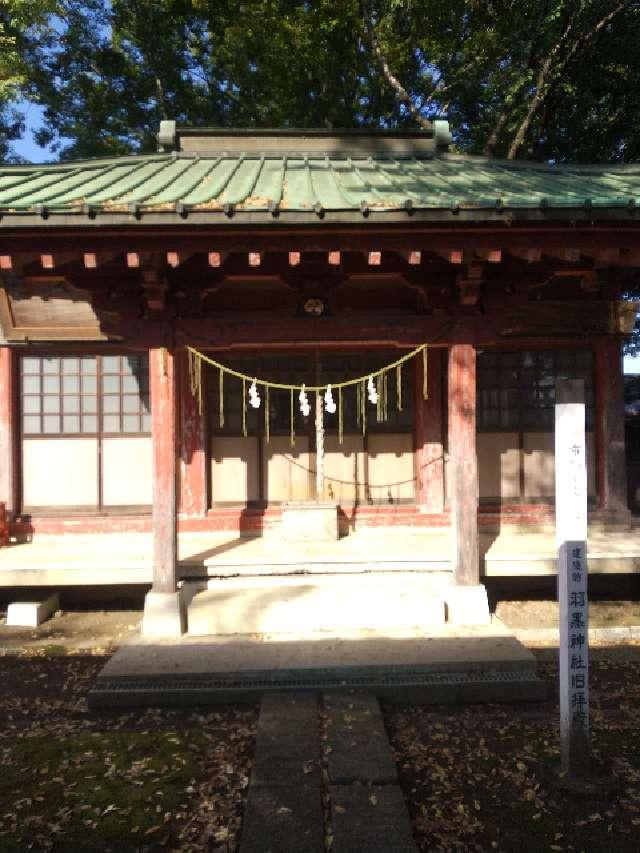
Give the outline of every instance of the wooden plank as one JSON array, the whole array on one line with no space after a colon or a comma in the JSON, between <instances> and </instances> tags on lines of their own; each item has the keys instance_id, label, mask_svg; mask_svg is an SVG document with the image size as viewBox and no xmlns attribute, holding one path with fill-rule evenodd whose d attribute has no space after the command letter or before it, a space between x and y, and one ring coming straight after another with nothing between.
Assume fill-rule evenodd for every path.
<instances>
[{"instance_id":1,"label":"wooden plank","mask_svg":"<svg viewBox=\"0 0 640 853\"><path fill-rule=\"evenodd\" d=\"M153 546L153 591L158 592L172 593L176 590L177 537L176 488L176 456L177 398L176 391L175 358L173 351L164 347L150 348L149 355L153 456L153 499L152 522Z\"/></svg>"},{"instance_id":2,"label":"wooden plank","mask_svg":"<svg viewBox=\"0 0 640 853\"><path fill-rule=\"evenodd\" d=\"M450 225L431 225L417 222L399 231L395 227L373 223L365 229L350 223L317 226L279 225L277 229L245 225L228 229L213 226L204 233L180 224L180 251L208 253L213 241L219 253L259 251L280 252L368 252L373 243L379 251L470 252L480 248L493 249L497 246L509 253L543 247L545 253L567 248L567 224L532 223L516 226L493 222L471 227L463 231ZM122 252L123 230L106 224L98 230L95 225L84 227L74 219L73 226L64 230L46 229L47 251L101 251ZM619 248L632 255L637 252L639 226L633 222L594 224L573 223L571 231L571 246L583 253L597 248ZM175 240L176 226L158 224L151 231L147 225L132 223L126 227L129 250L137 252L166 251L167 242ZM3 235L3 252L7 254L30 254L43 240L42 231L31 226Z\"/></svg>"},{"instance_id":3,"label":"wooden plank","mask_svg":"<svg viewBox=\"0 0 640 853\"><path fill-rule=\"evenodd\" d=\"M542 257L542 251L540 248L524 247L512 247L508 250L511 255L528 263L539 263Z\"/></svg>"},{"instance_id":4,"label":"wooden plank","mask_svg":"<svg viewBox=\"0 0 640 853\"><path fill-rule=\"evenodd\" d=\"M479 550L477 516L478 506L478 485L476 439L476 352L471 328L460 327L455 333L455 341L449 351L448 376L448 400L449 422L448 430L449 470L452 547L452 565L455 583L464 586L474 586L479 584Z\"/></svg>"}]
</instances>

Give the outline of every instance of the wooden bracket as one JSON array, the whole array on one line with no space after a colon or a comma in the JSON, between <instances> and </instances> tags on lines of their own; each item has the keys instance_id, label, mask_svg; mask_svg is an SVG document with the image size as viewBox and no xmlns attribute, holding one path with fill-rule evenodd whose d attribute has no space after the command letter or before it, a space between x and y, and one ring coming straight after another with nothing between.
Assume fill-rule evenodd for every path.
<instances>
[{"instance_id":1,"label":"wooden bracket","mask_svg":"<svg viewBox=\"0 0 640 853\"><path fill-rule=\"evenodd\" d=\"M166 296L168 288L168 283L162 269L166 260L166 256L156 256L150 253L138 256L141 268L141 282L147 306L150 311L163 311L166 306Z\"/></svg>"},{"instance_id":2,"label":"wooden bracket","mask_svg":"<svg viewBox=\"0 0 640 853\"><path fill-rule=\"evenodd\" d=\"M479 300L481 288L484 278L485 263L481 260L473 260L466 264L464 269L458 275L456 279L456 285L458 289L460 304L467 306L475 306Z\"/></svg>"}]
</instances>

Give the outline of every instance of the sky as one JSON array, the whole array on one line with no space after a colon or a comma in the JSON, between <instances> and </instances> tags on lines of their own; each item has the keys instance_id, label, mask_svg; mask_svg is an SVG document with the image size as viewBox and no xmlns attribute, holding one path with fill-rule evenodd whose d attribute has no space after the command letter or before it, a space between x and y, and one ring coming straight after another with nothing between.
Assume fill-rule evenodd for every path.
<instances>
[{"instance_id":1,"label":"sky","mask_svg":"<svg viewBox=\"0 0 640 853\"><path fill-rule=\"evenodd\" d=\"M52 155L45 149L35 144L33 137L33 133L43 125L44 108L38 105L23 101L17 104L19 110L25 110L26 124L26 131L23 138L12 143L12 147L15 153L33 163L39 163L54 159Z\"/></svg>"},{"instance_id":2,"label":"sky","mask_svg":"<svg viewBox=\"0 0 640 853\"><path fill-rule=\"evenodd\" d=\"M44 109L36 104L25 104L20 105L25 108L27 129L23 139L15 142L13 147L17 154L34 163L39 163L54 159L48 151L36 145L31 134L42 125ZM624 372L628 374L640 374L640 355L635 357L624 357Z\"/></svg>"}]
</instances>

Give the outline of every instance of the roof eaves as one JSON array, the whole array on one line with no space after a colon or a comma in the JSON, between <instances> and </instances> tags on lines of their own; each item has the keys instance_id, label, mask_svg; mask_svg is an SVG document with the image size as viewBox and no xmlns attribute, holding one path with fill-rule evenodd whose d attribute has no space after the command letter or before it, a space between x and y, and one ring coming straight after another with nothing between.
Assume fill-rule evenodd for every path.
<instances>
[{"instance_id":1,"label":"roof eaves","mask_svg":"<svg viewBox=\"0 0 640 853\"><path fill-rule=\"evenodd\" d=\"M455 202L448 207L395 209L368 207L364 210L354 210L349 208L323 210L321 216L311 208L295 210L288 209L273 211L261 208L201 209L177 210L173 207L163 210L138 208L134 211L112 210L48 209L44 211L0 211L0 232L13 227L46 230L50 228L89 225L96 228L113 226L128 227L135 225L209 226L230 225L317 225L320 219L326 224L359 223L433 223L455 226L459 224L496 224L507 225L519 222L550 224L554 222L594 223L594 219L601 221L614 221L640 224L638 209L620 205L598 208L594 218L594 210L581 207L544 208L540 207L513 208L459 206Z\"/></svg>"}]
</instances>

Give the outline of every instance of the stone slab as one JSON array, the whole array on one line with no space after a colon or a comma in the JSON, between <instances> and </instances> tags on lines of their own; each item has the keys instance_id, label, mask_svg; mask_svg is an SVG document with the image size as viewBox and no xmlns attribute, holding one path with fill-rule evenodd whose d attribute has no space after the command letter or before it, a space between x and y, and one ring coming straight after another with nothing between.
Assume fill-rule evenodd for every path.
<instances>
[{"instance_id":1,"label":"stone slab","mask_svg":"<svg viewBox=\"0 0 640 853\"><path fill-rule=\"evenodd\" d=\"M369 572L357 576L329 575L321 578L305 576L294 578L287 577L222 579L217 582L210 581L209 588L195 595L188 608L188 629L191 636L217 636L251 634L261 634L311 636L319 631L334 637L345 631L426 629L445 624L445 611L443 594L431 576L407 572L401 575Z\"/></svg>"},{"instance_id":2,"label":"stone slab","mask_svg":"<svg viewBox=\"0 0 640 853\"><path fill-rule=\"evenodd\" d=\"M146 594L142 624L142 634L147 637L156 638L161 637L174 638L179 637L186 631L186 614L181 592L156 592L152 590Z\"/></svg>"},{"instance_id":3,"label":"stone slab","mask_svg":"<svg viewBox=\"0 0 640 853\"><path fill-rule=\"evenodd\" d=\"M338 508L336 503L291 502L282 505L280 532L283 538L288 541L334 541L339 538L338 515Z\"/></svg>"},{"instance_id":4,"label":"stone slab","mask_svg":"<svg viewBox=\"0 0 640 853\"><path fill-rule=\"evenodd\" d=\"M231 638L219 640L185 636L178 641L165 638L154 638L135 635L120 647L107 663L100 675L106 677L189 676L199 674L254 678L267 674L273 677L280 673L297 675L305 671L321 674L362 674L367 671L389 671L401 675L403 670L424 668L428 670L449 671L454 667L466 671L496 667L527 669L534 667L536 658L497 620L485 628L476 626L454 629L446 625L419 638L364 638L352 640L322 639L311 641L272 641Z\"/></svg>"},{"instance_id":5,"label":"stone slab","mask_svg":"<svg viewBox=\"0 0 640 853\"><path fill-rule=\"evenodd\" d=\"M16 602L9 603L7 610L6 623L7 627L37 627L41 624L59 609L59 595L55 593L40 601Z\"/></svg>"},{"instance_id":6,"label":"stone slab","mask_svg":"<svg viewBox=\"0 0 640 853\"><path fill-rule=\"evenodd\" d=\"M386 784L397 782L397 770L385 728L378 700L370 694L325 694L324 704L327 715L326 743L329 748L327 757L329 780L331 784L348 784L354 782Z\"/></svg>"},{"instance_id":7,"label":"stone slab","mask_svg":"<svg viewBox=\"0 0 640 853\"><path fill-rule=\"evenodd\" d=\"M410 823L401 789L396 785L382 786L366 786L355 784L347 786L330 786L332 810L333 844L332 853L399 853L417 853L417 848L413 839Z\"/></svg>"},{"instance_id":8,"label":"stone slab","mask_svg":"<svg viewBox=\"0 0 640 853\"><path fill-rule=\"evenodd\" d=\"M321 796L319 788L312 786L288 786L260 787L252 784L249 789L242 826L239 853L325 853Z\"/></svg>"},{"instance_id":9,"label":"stone slab","mask_svg":"<svg viewBox=\"0 0 640 853\"><path fill-rule=\"evenodd\" d=\"M317 696L313 695L272 694L263 697L257 729L254 764L251 779L251 785L272 787L276 786L311 785L319 788L319 725Z\"/></svg>"},{"instance_id":10,"label":"stone slab","mask_svg":"<svg viewBox=\"0 0 640 853\"><path fill-rule=\"evenodd\" d=\"M447 625L417 639L395 638L298 640L294 642L183 637L175 639L134 636L110 658L88 694L91 707L187 706L195 703L254 702L265 694L293 691L300 693L343 692L354 687L394 701L417 701L429 703L468 701L537 701L546 697L546 685L537 678L534 655L497 621L491 625L455 629Z\"/></svg>"}]
</instances>

